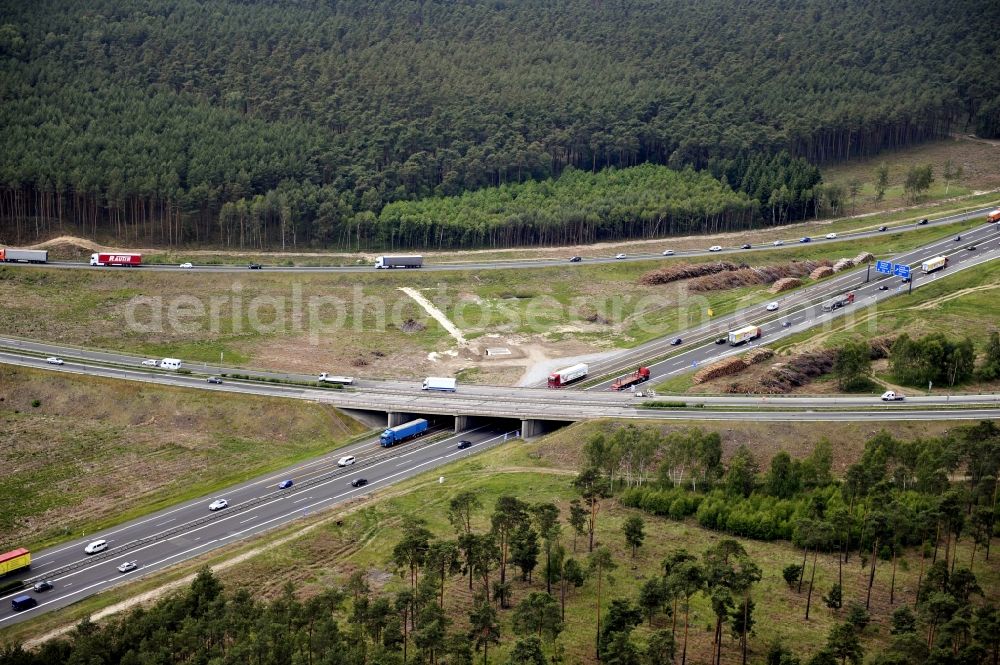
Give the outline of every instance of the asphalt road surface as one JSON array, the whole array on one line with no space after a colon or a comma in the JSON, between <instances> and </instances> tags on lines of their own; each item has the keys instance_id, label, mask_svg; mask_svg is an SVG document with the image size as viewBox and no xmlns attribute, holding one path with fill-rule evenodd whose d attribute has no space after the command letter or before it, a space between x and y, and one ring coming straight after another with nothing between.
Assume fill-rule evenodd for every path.
<instances>
[{"instance_id":1,"label":"asphalt road surface","mask_svg":"<svg viewBox=\"0 0 1000 665\"><path fill-rule=\"evenodd\" d=\"M508 420L533 419L565 422L601 418L794 420L857 420L906 419L916 412L910 409L919 407L942 417L963 417L959 412L935 409L942 407L1000 406L1000 394L970 395L913 395L903 403L887 404L872 396L683 396L688 405L704 405L718 410L699 409L673 410L643 408L642 401L630 393L577 391L474 385L461 385L456 393L423 392L418 381L369 382L350 390L334 390L256 382L227 380L221 385L207 383L203 377L88 364L84 361L68 361L62 366L48 365L43 358L0 351L0 362L56 371L210 390L309 400L331 404L340 408L412 414L466 415ZM835 409L842 412L814 411L810 409ZM994 417L1000 412L992 411L987 417ZM728 408L765 410L724 410Z\"/></svg>"},{"instance_id":2,"label":"asphalt road surface","mask_svg":"<svg viewBox=\"0 0 1000 665\"><path fill-rule=\"evenodd\" d=\"M30 579L49 579L55 587L47 592L21 591L0 596L0 627L35 617L44 612L63 607L88 596L188 559L289 523L306 515L365 497L369 493L432 468L466 457L506 440L504 431L489 424L455 435L447 435L436 441L431 434L384 450L373 439L333 451L327 455L230 488L220 493L195 499L33 554ZM14 613L9 599L24 592L36 598L38 607ZM84 553L84 546L97 539L107 539L110 549L91 557ZM226 498L230 507L214 512L209 511L208 505L217 498ZM356 455L356 464L341 469L336 462L342 455ZM135 561L138 568L123 574L116 569L121 563ZM282 490L276 487L283 479L293 479L294 487ZM350 483L357 478L367 478L369 484L354 489ZM457 449L459 439L474 443L470 448ZM446 478L441 490L448 492Z\"/></svg>"},{"instance_id":3,"label":"asphalt road surface","mask_svg":"<svg viewBox=\"0 0 1000 665\"><path fill-rule=\"evenodd\" d=\"M568 263L569 255L564 259L529 259L482 262L425 263L421 271L524 269L573 265L587 265L668 258L660 253L630 253L623 259L617 259L616 255L584 258L578 263ZM261 272L338 273L370 272L376 270L370 265L324 266L290 266L264 265L261 271L248 271L246 265L219 264L211 265L195 265L191 268L181 268L177 265L145 264L137 269L146 270L189 272L195 271L210 272L242 272L250 274ZM720 252L709 252L707 247L703 250L679 250L669 258L727 255L774 249L774 242L754 245L748 250L735 247L724 247ZM821 236L811 238L814 243L832 242L865 238L920 228L917 223L891 225L886 232L862 231L839 234L835 240L828 240ZM928 222L927 226L944 225L969 219L984 218L992 208L983 209L947 216ZM121 267L91 267L87 262L51 262L40 266L76 269L115 270L136 269ZM789 245L799 242L799 237L784 239L782 244ZM7 264L29 266L30 264ZM416 252L395 252L401 254Z\"/></svg>"},{"instance_id":4,"label":"asphalt road surface","mask_svg":"<svg viewBox=\"0 0 1000 665\"><path fill-rule=\"evenodd\" d=\"M812 287L774 296L779 308L775 311L766 311L767 303L762 303L684 331L661 338L589 364L590 377L612 374L624 374L643 364L650 368L652 381L660 380L736 353L746 352L747 345L733 348L728 345L716 345L715 340L728 336L728 332L750 324L762 327L762 337L752 344L766 344L843 316L850 316L853 311L893 297L905 297L911 285L902 283L900 278L878 274L873 264L870 273L864 268L833 277ZM915 290L943 277L1000 258L1000 225L992 224L972 229L962 234L960 242L953 236L892 258L892 262L911 266L912 285ZM848 291L855 294L855 303L829 312L822 312L822 304ZM942 255L948 257L948 266L926 275L920 273L920 263L927 259ZM609 390L614 377L595 385L587 386L586 390ZM672 351L682 351L668 359L648 365L649 361ZM674 346L671 341L681 337L683 344Z\"/></svg>"}]
</instances>

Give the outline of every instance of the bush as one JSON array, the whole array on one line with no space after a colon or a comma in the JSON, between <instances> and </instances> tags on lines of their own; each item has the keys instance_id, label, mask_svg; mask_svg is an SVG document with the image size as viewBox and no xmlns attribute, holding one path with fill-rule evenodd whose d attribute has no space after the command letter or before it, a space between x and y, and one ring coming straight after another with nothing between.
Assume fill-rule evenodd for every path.
<instances>
[{"instance_id":1,"label":"bush","mask_svg":"<svg viewBox=\"0 0 1000 665\"><path fill-rule=\"evenodd\" d=\"M789 564L783 569L782 574L784 579L790 588L796 585L802 573L803 567L797 564Z\"/></svg>"},{"instance_id":2,"label":"bush","mask_svg":"<svg viewBox=\"0 0 1000 665\"><path fill-rule=\"evenodd\" d=\"M834 583L828 594L823 596L823 600L827 607L831 609L836 610L841 608L843 599L842 594L842 585Z\"/></svg>"},{"instance_id":3,"label":"bush","mask_svg":"<svg viewBox=\"0 0 1000 665\"><path fill-rule=\"evenodd\" d=\"M31 402L31 406L34 408L38 408L41 406L41 402L39 399L35 399Z\"/></svg>"},{"instance_id":4,"label":"bush","mask_svg":"<svg viewBox=\"0 0 1000 665\"><path fill-rule=\"evenodd\" d=\"M846 622L852 625L860 632L870 623L871 617L867 609L861 604L853 601L849 606L846 618Z\"/></svg>"}]
</instances>

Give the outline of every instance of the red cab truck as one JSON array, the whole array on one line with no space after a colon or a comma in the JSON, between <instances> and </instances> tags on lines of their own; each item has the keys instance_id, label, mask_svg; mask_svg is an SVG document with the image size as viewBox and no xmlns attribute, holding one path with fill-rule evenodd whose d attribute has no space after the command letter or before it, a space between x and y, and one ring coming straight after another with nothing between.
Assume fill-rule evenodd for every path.
<instances>
[{"instance_id":1,"label":"red cab truck","mask_svg":"<svg viewBox=\"0 0 1000 665\"><path fill-rule=\"evenodd\" d=\"M620 377L613 382L611 386L611 390L618 391L625 390L649 380L650 376L650 371L648 367L640 367L633 373Z\"/></svg>"},{"instance_id":2,"label":"red cab truck","mask_svg":"<svg viewBox=\"0 0 1000 665\"><path fill-rule=\"evenodd\" d=\"M90 258L90 266L137 266L141 265L142 254L137 253L93 253Z\"/></svg>"}]
</instances>

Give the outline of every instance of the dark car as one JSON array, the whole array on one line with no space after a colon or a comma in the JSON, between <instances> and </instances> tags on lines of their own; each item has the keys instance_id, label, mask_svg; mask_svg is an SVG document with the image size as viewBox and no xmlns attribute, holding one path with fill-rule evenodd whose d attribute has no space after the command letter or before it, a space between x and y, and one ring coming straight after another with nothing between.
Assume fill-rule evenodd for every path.
<instances>
[{"instance_id":1,"label":"dark car","mask_svg":"<svg viewBox=\"0 0 1000 665\"><path fill-rule=\"evenodd\" d=\"M905 277L901 279L901 283L905 284L910 282L911 281L909 277Z\"/></svg>"},{"instance_id":2,"label":"dark car","mask_svg":"<svg viewBox=\"0 0 1000 665\"><path fill-rule=\"evenodd\" d=\"M811 242L811 237L806 236L801 238L800 238L799 242L802 243L807 243Z\"/></svg>"},{"instance_id":3,"label":"dark car","mask_svg":"<svg viewBox=\"0 0 1000 665\"><path fill-rule=\"evenodd\" d=\"M569 259L570 262L580 262L582 259L582 257L578 256L574 256Z\"/></svg>"},{"instance_id":4,"label":"dark car","mask_svg":"<svg viewBox=\"0 0 1000 665\"><path fill-rule=\"evenodd\" d=\"M748 250L746 249L751 249L751 244L743 244L741 247L741 249Z\"/></svg>"},{"instance_id":5,"label":"dark car","mask_svg":"<svg viewBox=\"0 0 1000 665\"><path fill-rule=\"evenodd\" d=\"M262 269L262 265L257 263L252 263L248 265L248 269L255 270L257 270Z\"/></svg>"},{"instance_id":6,"label":"dark car","mask_svg":"<svg viewBox=\"0 0 1000 665\"><path fill-rule=\"evenodd\" d=\"M280 482L278 486L279 489L286 489L292 487L294 483L292 479L287 479Z\"/></svg>"},{"instance_id":7,"label":"dark car","mask_svg":"<svg viewBox=\"0 0 1000 665\"><path fill-rule=\"evenodd\" d=\"M465 449L469 448L473 445L471 441L467 440L461 440L458 444L457 448L460 449Z\"/></svg>"},{"instance_id":8,"label":"dark car","mask_svg":"<svg viewBox=\"0 0 1000 665\"><path fill-rule=\"evenodd\" d=\"M917 224L920 225L924 225L928 224L928 219L926 218L922 218L924 219L920 219Z\"/></svg>"},{"instance_id":9,"label":"dark car","mask_svg":"<svg viewBox=\"0 0 1000 665\"><path fill-rule=\"evenodd\" d=\"M791 326L792 325L790 321L785 321L781 324L783 328L787 328Z\"/></svg>"},{"instance_id":10,"label":"dark car","mask_svg":"<svg viewBox=\"0 0 1000 665\"><path fill-rule=\"evenodd\" d=\"M959 242L963 239L962 238L961 235L959 235L954 238L954 241Z\"/></svg>"},{"instance_id":11,"label":"dark car","mask_svg":"<svg viewBox=\"0 0 1000 665\"><path fill-rule=\"evenodd\" d=\"M212 376L207 379L207 383L214 384L222 384L223 380L219 377L216 376Z\"/></svg>"},{"instance_id":12,"label":"dark car","mask_svg":"<svg viewBox=\"0 0 1000 665\"><path fill-rule=\"evenodd\" d=\"M351 481L351 486L356 488L364 486L368 484L368 480L364 478L357 478Z\"/></svg>"},{"instance_id":13,"label":"dark car","mask_svg":"<svg viewBox=\"0 0 1000 665\"><path fill-rule=\"evenodd\" d=\"M879 292L880 291L885 291L889 290L889 286L885 285L882 285L878 287Z\"/></svg>"},{"instance_id":14,"label":"dark car","mask_svg":"<svg viewBox=\"0 0 1000 665\"><path fill-rule=\"evenodd\" d=\"M966 248L969 251L974 251L978 248L974 245L971 245Z\"/></svg>"},{"instance_id":15,"label":"dark car","mask_svg":"<svg viewBox=\"0 0 1000 665\"><path fill-rule=\"evenodd\" d=\"M719 345L726 344L728 340L727 339L726 337L721 337L715 340L715 344Z\"/></svg>"},{"instance_id":16,"label":"dark car","mask_svg":"<svg viewBox=\"0 0 1000 665\"><path fill-rule=\"evenodd\" d=\"M888 230L888 227L886 226L880 226L878 229L879 232L884 232Z\"/></svg>"},{"instance_id":17,"label":"dark car","mask_svg":"<svg viewBox=\"0 0 1000 665\"><path fill-rule=\"evenodd\" d=\"M37 582L33 585L33 590L36 592L43 592L49 590L51 590L54 586L51 581L45 580Z\"/></svg>"},{"instance_id":18,"label":"dark car","mask_svg":"<svg viewBox=\"0 0 1000 665\"><path fill-rule=\"evenodd\" d=\"M683 343L682 338L679 337L674 339L671 343L672 347L673 346L681 345Z\"/></svg>"}]
</instances>

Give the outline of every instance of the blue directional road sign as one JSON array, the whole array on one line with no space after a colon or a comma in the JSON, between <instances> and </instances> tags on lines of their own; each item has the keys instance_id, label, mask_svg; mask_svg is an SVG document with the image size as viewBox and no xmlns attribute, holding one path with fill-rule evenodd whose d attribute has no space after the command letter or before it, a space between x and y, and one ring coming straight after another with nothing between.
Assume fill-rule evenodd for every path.
<instances>
[{"instance_id":1,"label":"blue directional road sign","mask_svg":"<svg viewBox=\"0 0 1000 665\"><path fill-rule=\"evenodd\" d=\"M875 266L876 272L888 275L892 275L893 264L888 261L877 260Z\"/></svg>"},{"instance_id":2,"label":"blue directional road sign","mask_svg":"<svg viewBox=\"0 0 1000 665\"><path fill-rule=\"evenodd\" d=\"M900 264L894 264L894 275L899 277L906 278L910 278L910 267L906 265Z\"/></svg>"}]
</instances>

